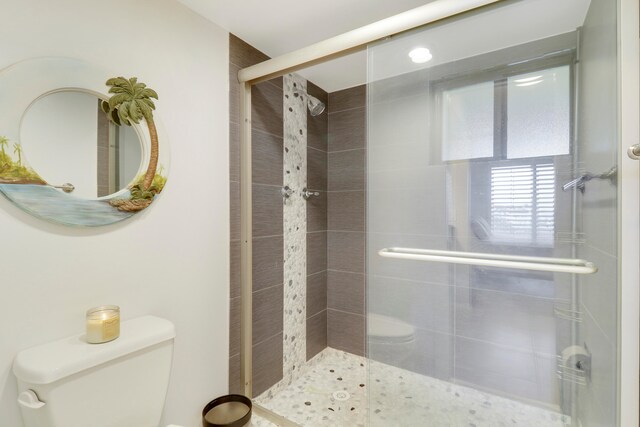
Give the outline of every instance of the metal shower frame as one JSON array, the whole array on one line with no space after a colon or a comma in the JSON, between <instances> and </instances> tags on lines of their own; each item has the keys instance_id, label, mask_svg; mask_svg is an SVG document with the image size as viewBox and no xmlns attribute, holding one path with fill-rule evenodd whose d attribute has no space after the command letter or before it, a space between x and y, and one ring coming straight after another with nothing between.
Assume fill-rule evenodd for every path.
<instances>
[{"instance_id":1,"label":"metal shower frame","mask_svg":"<svg viewBox=\"0 0 640 427\"><path fill-rule=\"evenodd\" d=\"M370 43L422 26L460 14L510 0L437 0L422 6L243 69L237 73L241 96L240 157L241 249L240 267L241 271L241 326L240 373L245 395L253 398L252 331L252 148L251 125L251 88L255 84L365 49ZM640 271L637 258L623 257L623 250L634 255L640 253L640 239L627 239L619 246L620 264L620 311L619 370L618 407L620 424L625 426L638 425L637 403L640 395L638 389L640 316L638 312ZM638 54L638 2L634 0L618 0L618 23L620 84L635 90L620 91L620 141L638 141L639 135L637 119L640 108L638 98L639 77ZM619 154L619 161L621 178L619 187L624 187L625 198L619 197L619 227L623 227L626 235L640 236L640 227L638 214L640 186L637 162ZM298 426L283 417L258 405L253 405L256 413L281 426ZM620 368L626 373L623 377L620 373ZM619 228L618 235L623 236ZM635 59L636 64L629 63Z\"/></svg>"}]
</instances>

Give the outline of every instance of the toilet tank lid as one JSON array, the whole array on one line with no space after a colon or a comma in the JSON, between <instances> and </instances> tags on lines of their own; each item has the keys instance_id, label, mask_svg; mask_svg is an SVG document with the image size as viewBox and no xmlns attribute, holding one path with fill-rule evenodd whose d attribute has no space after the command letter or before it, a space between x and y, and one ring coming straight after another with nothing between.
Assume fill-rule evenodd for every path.
<instances>
[{"instance_id":1,"label":"toilet tank lid","mask_svg":"<svg viewBox=\"0 0 640 427\"><path fill-rule=\"evenodd\" d=\"M142 317L122 322L120 337L113 341L101 344L90 344L86 342L85 334L80 334L24 350L17 354L13 364L13 371L16 377L25 382L33 384L49 384L74 374L171 339L175 338L175 328L172 322L153 316Z\"/></svg>"}]
</instances>

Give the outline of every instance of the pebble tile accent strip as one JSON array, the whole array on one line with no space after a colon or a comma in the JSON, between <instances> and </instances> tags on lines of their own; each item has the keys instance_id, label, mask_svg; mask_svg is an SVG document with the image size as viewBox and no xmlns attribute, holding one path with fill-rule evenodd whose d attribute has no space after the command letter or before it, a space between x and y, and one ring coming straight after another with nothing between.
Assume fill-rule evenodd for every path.
<instances>
[{"instance_id":1,"label":"pebble tile accent strip","mask_svg":"<svg viewBox=\"0 0 640 427\"><path fill-rule=\"evenodd\" d=\"M284 300L283 341L283 381L288 384L297 378L297 371L306 363L306 246L307 224L306 200L302 196L302 189L307 185L307 113L306 80L294 74L284 75L283 83L284 137L283 183L295 192L284 201L283 212L284 238Z\"/></svg>"}]
</instances>

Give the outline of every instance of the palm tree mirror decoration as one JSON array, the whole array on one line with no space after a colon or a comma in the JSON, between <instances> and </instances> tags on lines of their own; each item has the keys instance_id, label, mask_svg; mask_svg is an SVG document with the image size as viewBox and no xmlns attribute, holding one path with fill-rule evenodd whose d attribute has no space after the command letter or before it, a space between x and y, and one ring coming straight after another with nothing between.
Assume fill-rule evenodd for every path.
<instances>
[{"instance_id":1,"label":"palm tree mirror decoration","mask_svg":"<svg viewBox=\"0 0 640 427\"><path fill-rule=\"evenodd\" d=\"M111 205L118 208L118 210L132 212L141 210L150 205L155 195L161 191L166 180L158 171L159 148L157 131L153 116L155 105L152 99L158 99L157 93L143 83L138 81L137 77L126 78L122 77L117 77L107 80L106 85L110 87L108 92L114 95L107 100L101 102L101 107L109 119L118 126L138 124L144 119L148 128L151 142L149 163L146 172L143 177L137 178L129 188L130 192L130 199L115 198L109 201Z\"/></svg>"},{"instance_id":2,"label":"palm tree mirror decoration","mask_svg":"<svg viewBox=\"0 0 640 427\"><path fill-rule=\"evenodd\" d=\"M16 154L18 158L18 165L21 166L22 164L22 145L19 143L15 143L14 146L14 154Z\"/></svg>"},{"instance_id":3,"label":"palm tree mirror decoration","mask_svg":"<svg viewBox=\"0 0 640 427\"><path fill-rule=\"evenodd\" d=\"M6 154L5 150L8 145L9 141L8 138L4 137L5 136L0 136L0 152L3 158L4 156L5 158Z\"/></svg>"},{"instance_id":4,"label":"palm tree mirror decoration","mask_svg":"<svg viewBox=\"0 0 640 427\"><path fill-rule=\"evenodd\" d=\"M118 223L134 216L156 202L166 183L170 159L167 138L156 108L158 93L134 76L114 76L101 67L79 59L58 57L44 57L18 62L0 72L0 194L30 215L64 226L97 227ZM48 76L32 84L27 76Z\"/></svg>"}]
</instances>

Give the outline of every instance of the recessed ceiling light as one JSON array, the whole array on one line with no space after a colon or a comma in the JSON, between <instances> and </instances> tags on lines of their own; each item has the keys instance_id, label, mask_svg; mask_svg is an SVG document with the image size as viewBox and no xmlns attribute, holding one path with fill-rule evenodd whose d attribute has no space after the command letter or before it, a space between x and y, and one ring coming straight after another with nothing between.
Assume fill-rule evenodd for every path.
<instances>
[{"instance_id":1,"label":"recessed ceiling light","mask_svg":"<svg viewBox=\"0 0 640 427\"><path fill-rule=\"evenodd\" d=\"M540 83L544 80L535 80L537 81L532 81L521 83L517 83L516 86L521 87L523 87L532 86Z\"/></svg>"},{"instance_id":2,"label":"recessed ceiling light","mask_svg":"<svg viewBox=\"0 0 640 427\"><path fill-rule=\"evenodd\" d=\"M428 48L419 47L414 49L410 51L408 55L414 63L425 63L432 59L432 55Z\"/></svg>"},{"instance_id":3,"label":"recessed ceiling light","mask_svg":"<svg viewBox=\"0 0 640 427\"><path fill-rule=\"evenodd\" d=\"M544 76L541 75L531 77L518 79L515 80L516 83L525 83L540 79Z\"/></svg>"}]
</instances>

